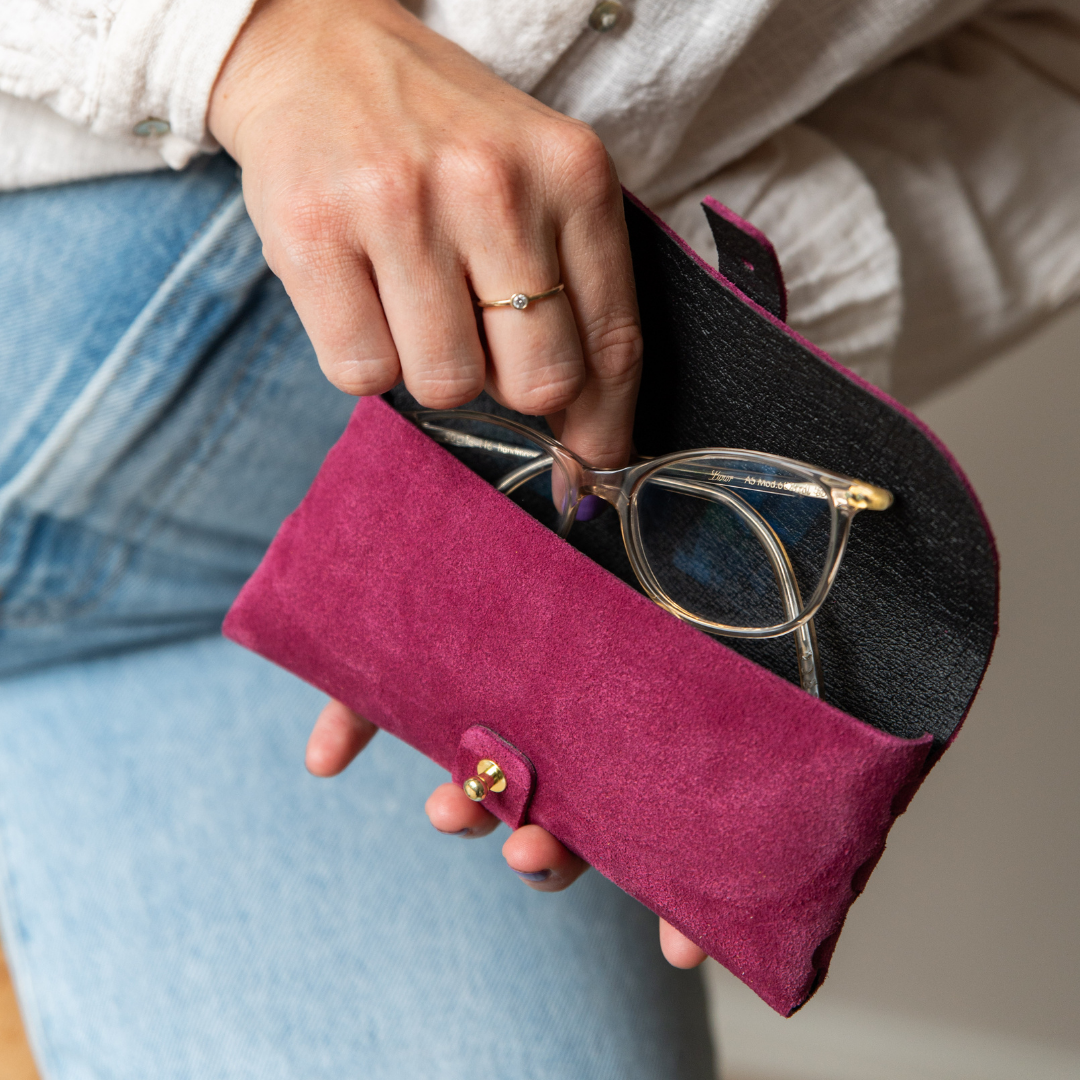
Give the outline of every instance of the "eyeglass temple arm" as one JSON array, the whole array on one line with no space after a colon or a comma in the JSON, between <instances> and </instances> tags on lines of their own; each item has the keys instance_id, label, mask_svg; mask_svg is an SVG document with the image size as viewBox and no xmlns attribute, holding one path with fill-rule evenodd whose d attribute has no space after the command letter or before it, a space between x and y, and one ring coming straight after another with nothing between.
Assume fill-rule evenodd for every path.
<instances>
[{"instance_id":1,"label":"eyeglass temple arm","mask_svg":"<svg viewBox=\"0 0 1080 1080\"><path fill-rule=\"evenodd\" d=\"M417 422L435 441L441 444L505 454L510 457L526 458L530 460L540 458L544 461L550 463L550 458L545 451L491 439L439 425L431 421L421 419Z\"/></svg>"},{"instance_id":2,"label":"eyeglass temple arm","mask_svg":"<svg viewBox=\"0 0 1080 1080\"><path fill-rule=\"evenodd\" d=\"M505 494L509 494L534 477L552 468L552 458L545 454L538 454L535 458L507 474L495 485L497 491Z\"/></svg>"},{"instance_id":3,"label":"eyeglass temple arm","mask_svg":"<svg viewBox=\"0 0 1080 1080\"><path fill-rule=\"evenodd\" d=\"M742 515L766 551L780 592L787 620L797 618L802 608L802 599L796 575L785 547L769 522L735 492L725 490L724 494L730 498L728 505ZM812 618L793 632L801 687L813 696L820 697L820 663L816 643L816 634Z\"/></svg>"}]
</instances>

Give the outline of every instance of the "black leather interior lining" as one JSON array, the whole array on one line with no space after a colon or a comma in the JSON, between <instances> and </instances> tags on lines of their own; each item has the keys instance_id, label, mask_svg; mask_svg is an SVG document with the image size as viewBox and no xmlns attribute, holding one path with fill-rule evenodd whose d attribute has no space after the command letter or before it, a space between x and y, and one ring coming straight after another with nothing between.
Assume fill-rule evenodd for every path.
<instances>
[{"instance_id":1,"label":"black leather interior lining","mask_svg":"<svg viewBox=\"0 0 1080 1080\"><path fill-rule=\"evenodd\" d=\"M826 700L857 717L900 736L915 737L926 731L945 741L964 717L990 658L997 622L997 565L993 542L978 508L950 461L914 422L842 373L732 292L694 261L648 214L628 199L626 205L646 350L634 439L639 453L653 455L704 446L747 448L778 453L880 485L894 492L895 503L888 511L858 515L836 584L816 620ZM792 679L791 647L782 639L754 644L728 639L725 644Z\"/></svg>"},{"instance_id":2,"label":"black leather interior lining","mask_svg":"<svg viewBox=\"0 0 1080 1080\"><path fill-rule=\"evenodd\" d=\"M837 581L816 619L825 700L860 719L903 738L931 733L939 743L946 741L965 715L990 658L997 622L997 564L993 541L966 486L945 456L914 422L827 362L698 264L647 212L628 199L626 209L645 342L644 369L635 427L637 452L653 456L686 449L720 447L769 451L887 487L896 497L890 510L858 515ZM763 258L769 249L706 207L721 251L720 263L740 289L774 314L783 311L782 284ZM634 588L639 588L624 553L617 516L611 511L574 526L569 541ZM724 644L796 684L798 680L791 638L756 641L721 639ZM544 428L543 421L507 412L485 396L469 406L513 416ZM399 410L417 406L401 386L386 396Z\"/></svg>"}]
</instances>

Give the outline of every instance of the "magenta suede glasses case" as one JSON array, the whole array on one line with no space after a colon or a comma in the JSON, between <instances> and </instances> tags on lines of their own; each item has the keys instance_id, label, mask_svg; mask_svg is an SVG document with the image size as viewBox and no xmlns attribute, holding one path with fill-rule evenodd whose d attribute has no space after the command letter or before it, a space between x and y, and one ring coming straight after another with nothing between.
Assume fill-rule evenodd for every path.
<instances>
[{"instance_id":1,"label":"magenta suede glasses case","mask_svg":"<svg viewBox=\"0 0 1080 1080\"><path fill-rule=\"evenodd\" d=\"M717 203L705 205L718 244L720 272L710 269L637 203L627 199L627 214L647 350L634 439L642 455L721 445L773 452L885 486L897 497L888 512L860 515L833 590L815 620L824 676L822 700L800 690L790 638L749 641L710 638L642 596L625 560L614 512L574 526L568 543L547 530L395 411L404 394L362 400L300 507L287 520L226 618L225 634L311 682L445 766L461 784L485 757L499 762L509 783L483 804L508 824L537 823L701 946L785 1016L797 1010L821 983L848 908L883 851L887 830L963 721L986 667L996 631L997 569L992 537L963 475L942 446L904 409L836 364L784 325L784 285L768 241Z\"/></svg>"}]
</instances>

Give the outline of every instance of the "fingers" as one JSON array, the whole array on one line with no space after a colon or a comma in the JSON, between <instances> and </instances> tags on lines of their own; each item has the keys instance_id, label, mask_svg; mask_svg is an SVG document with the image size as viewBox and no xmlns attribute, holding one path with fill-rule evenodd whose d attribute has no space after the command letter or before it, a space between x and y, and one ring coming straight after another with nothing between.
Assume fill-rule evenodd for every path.
<instances>
[{"instance_id":1,"label":"fingers","mask_svg":"<svg viewBox=\"0 0 1080 1080\"><path fill-rule=\"evenodd\" d=\"M475 309L461 261L454 247L428 226L425 215L405 214L405 206L419 202L419 196L396 195L382 197L384 220L398 223L392 235L379 234L366 241L378 273L382 304L398 353L406 386L421 405L431 408L453 408L473 399L483 390L486 378L486 361L476 325Z\"/></svg>"},{"instance_id":2,"label":"fingers","mask_svg":"<svg viewBox=\"0 0 1080 1080\"><path fill-rule=\"evenodd\" d=\"M562 282L555 222L549 206L531 190L525 176L495 156L458 195L468 204L470 217L467 271L478 298L489 301L505 300L517 294L533 295L545 292ZM483 322L491 361L487 389L502 404L526 414L543 415L561 410L578 396L586 380L580 337L566 292L532 302L523 311L510 306L483 308Z\"/></svg>"},{"instance_id":3,"label":"fingers","mask_svg":"<svg viewBox=\"0 0 1080 1080\"><path fill-rule=\"evenodd\" d=\"M591 464L611 468L627 461L640 371L641 340L620 187L602 144L586 126L560 119L544 128L558 168L542 180L497 147L474 149L442 165L438 184L413 162L367 170L361 181L328 190L320 179L245 178L245 195L263 239L267 261L283 282L310 337L324 373L338 388L355 395L383 393L401 380L424 407L453 408L471 400L486 386L498 401L523 413L548 416L564 442ZM543 292L561 282L566 290L519 310L509 307L482 309L487 356L478 333L472 291L487 301Z\"/></svg>"},{"instance_id":4,"label":"fingers","mask_svg":"<svg viewBox=\"0 0 1080 1080\"><path fill-rule=\"evenodd\" d=\"M640 371L642 344L621 191L611 161L598 137L586 125L564 123L549 137L555 149L549 203L530 202L511 172L493 165L485 171L484 205L485 241L468 267L475 288L482 299L503 299L516 292L537 293L563 282L565 291L519 311L512 308L484 309L484 323L491 360L488 389L501 403L521 412L546 415L557 436L587 462L600 467L616 467L628 461Z\"/></svg>"},{"instance_id":5,"label":"fingers","mask_svg":"<svg viewBox=\"0 0 1080 1080\"><path fill-rule=\"evenodd\" d=\"M604 147L596 140L593 146L586 142L577 160L576 188L594 193L592 198L579 201L561 227L560 246L565 285L582 343L586 378L580 393L557 418L548 417L558 438L587 462L598 467L618 467L626 463L630 454L634 414L641 369L642 341L621 191Z\"/></svg>"},{"instance_id":6,"label":"fingers","mask_svg":"<svg viewBox=\"0 0 1080 1080\"><path fill-rule=\"evenodd\" d=\"M699 966L708 956L702 949L661 918L659 922L659 933L661 950L666 960L676 968L687 969Z\"/></svg>"},{"instance_id":7,"label":"fingers","mask_svg":"<svg viewBox=\"0 0 1080 1080\"><path fill-rule=\"evenodd\" d=\"M511 869L533 889L546 892L561 891L574 882L588 867L586 863L567 849L549 833L536 825L527 825L514 831L504 844L502 851ZM425 804L425 810L434 827L447 834L471 837L488 836L500 822L479 804L470 800L457 784L447 783L437 787Z\"/></svg>"},{"instance_id":8,"label":"fingers","mask_svg":"<svg viewBox=\"0 0 1080 1080\"><path fill-rule=\"evenodd\" d=\"M331 700L323 709L316 721L308 741L305 760L306 766L313 775L324 777L334 776L343 771L369 742L379 729L374 724L357 714L340 702Z\"/></svg>"},{"instance_id":9,"label":"fingers","mask_svg":"<svg viewBox=\"0 0 1080 1080\"><path fill-rule=\"evenodd\" d=\"M436 788L425 804L425 810L433 826L441 832L474 838L490 834L500 822L479 804L469 799L457 784L447 783Z\"/></svg>"},{"instance_id":10,"label":"fingers","mask_svg":"<svg viewBox=\"0 0 1080 1080\"><path fill-rule=\"evenodd\" d=\"M382 393L394 386L401 379L400 357L365 255L346 242L350 210L337 207L333 199L292 190L263 215L273 220L273 226L259 230L264 237L264 254L271 269L279 276L313 345L319 364L327 378L342 391L358 396ZM257 206L256 197L244 191L249 206Z\"/></svg>"},{"instance_id":11,"label":"fingers","mask_svg":"<svg viewBox=\"0 0 1080 1080\"><path fill-rule=\"evenodd\" d=\"M611 468L628 460L641 361L641 338L621 191L605 147L588 127L561 119L544 132L554 162L543 187L499 148L472 147L469 154L443 165L442 178L455 203L420 215L405 212L422 201L420 186L401 182L380 196L375 220L395 222L392 235L363 241L378 275L380 295L408 389L424 406L453 407L471 400L484 385L499 402L522 413L552 417L562 440L591 464ZM566 291L518 310L512 307L482 308L487 358L478 338L469 287L484 301L543 292L561 282ZM445 233L431 227L435 220L453 224Z\"/></svg>"},{"instance_id":12,"label":"fingers","mask_svg":"<svg viewBox=\"0 0 1080 1080\"><path fill-rule=\"evenodd\" d=\"M558 892L572 884L589 866L583 860L571 852L544 829L536 825L525 825L512 833L503 846L502 852L509 866L534 890L546 892Z\"/></svg>"}]
</instances>

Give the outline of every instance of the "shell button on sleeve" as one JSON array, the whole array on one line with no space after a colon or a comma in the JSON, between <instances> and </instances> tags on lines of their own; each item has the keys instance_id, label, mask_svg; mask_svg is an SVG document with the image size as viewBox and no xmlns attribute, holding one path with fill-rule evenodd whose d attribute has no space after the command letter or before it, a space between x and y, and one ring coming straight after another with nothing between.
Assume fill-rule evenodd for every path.
<instances>
[{"instance_id":1,"label":"shell button on sleeve","mask_svg":"<svg viewBox=\"0 0 1080 1080\"><path fill-rule=\"evenodd\" d=\"M592 10L588 22L591 29L600 32L606 32L615 28L622 19L624 12L624 6L617 0L600 0Z\"/></svg>"},{"instance_id":2,"label":"shell button on sleeve","mask_svg":"<svg viewBox=\"0 0 1080 1080\"><path fill-rule=\"evenodd\" d=\"M163 136L169 134L171 130L171 126L168 121L152 117L141 121L133 126L133 135L140 137L144 137Z\"/></svg>"}]
</instances>

